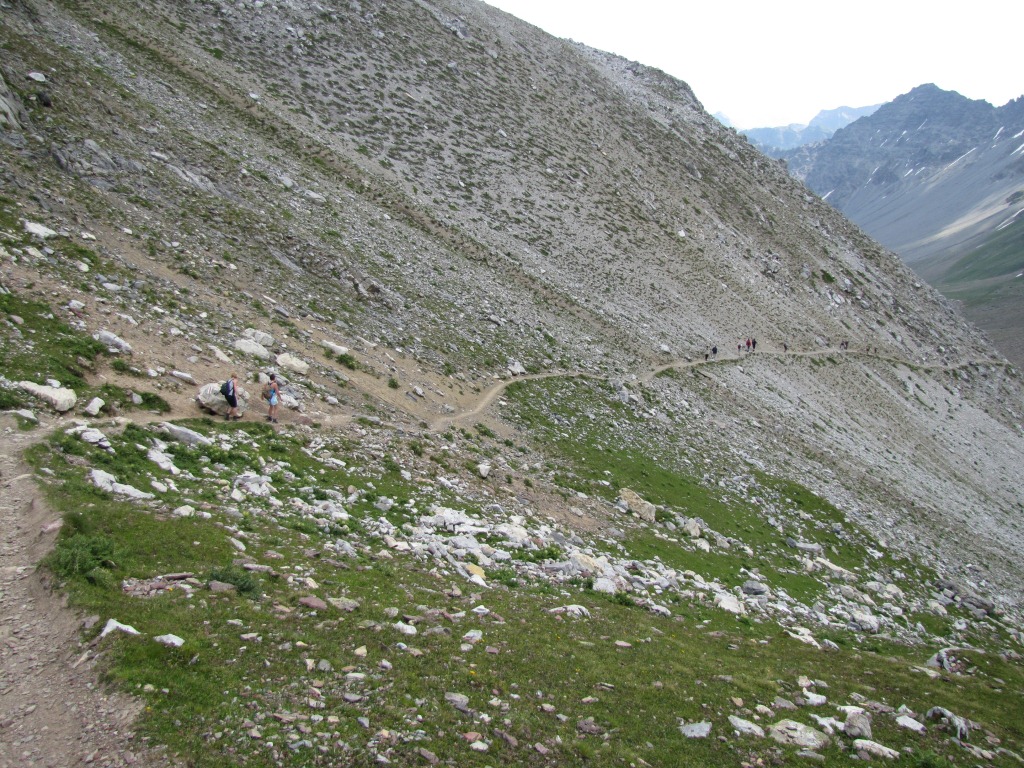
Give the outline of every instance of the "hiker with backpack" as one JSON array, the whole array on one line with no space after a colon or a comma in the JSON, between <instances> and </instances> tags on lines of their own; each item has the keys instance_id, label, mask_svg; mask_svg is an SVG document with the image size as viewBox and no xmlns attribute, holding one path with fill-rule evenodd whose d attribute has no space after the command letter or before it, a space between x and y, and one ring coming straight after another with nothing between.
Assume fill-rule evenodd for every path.
<instances>
[{"instance_id":1,"label":"hiker with backpack","mask_svg":"<svg viewBox=\"0 0 1024 768\"><path fill-rule=\"evenodd\" d=\"M269 381L263 391L263 398L268 401L268 415L266 418L267 422L278 423L277 410L279 405L280 395L279 385L276 380L276 374L272 372L269 376Z\"/></svg>"},{"instance_id":2,"label":"hiker with backpack","mask_svg":"<svg viewBox=\"0 0 1024 768\"><path fill-rule=\"evenodd\" d=\"M238 374L232 371L231 377L221 385L220 391L230 408L225 416L225 421L238 420L242 417L239 413L237 396Z\"/></svg>"}]
</instances>

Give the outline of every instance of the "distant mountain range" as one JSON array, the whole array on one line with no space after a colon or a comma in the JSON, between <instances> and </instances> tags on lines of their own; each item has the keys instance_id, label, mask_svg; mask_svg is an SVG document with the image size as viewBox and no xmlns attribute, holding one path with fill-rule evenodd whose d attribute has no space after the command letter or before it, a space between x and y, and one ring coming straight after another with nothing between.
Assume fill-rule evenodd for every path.
<instances>
[{"instance_id":1,"label":"distant mountain range","mask_svg":"<svg viewBox=\"0 0 1024 768\"><path fill-rule=\"evenodd\" d=\"M888 248L897 252L915 271L949 297L963 302L965 314L987 333L1007 357L1024 363L1024 156L1024 96L999 107L927 84L920 86L840 128L829 139L782 152L765 152L785 160L792 174Z\"/></svg>"},{"instance_id":2,"label":"distant mountain range","mask_svg":"<svg viewBox=\"0 0 1024 768\"><path fill-rule=\"evenodd\" d=\"M834 109L821 111L806 125L796 123L780 127L756 128L741 131L754 146L769 156L778 157L784 152L805 145L827 140L838 130L860 118L872 114L880 105L854 108L844 106Z\"/></svg>"}]
</instances>

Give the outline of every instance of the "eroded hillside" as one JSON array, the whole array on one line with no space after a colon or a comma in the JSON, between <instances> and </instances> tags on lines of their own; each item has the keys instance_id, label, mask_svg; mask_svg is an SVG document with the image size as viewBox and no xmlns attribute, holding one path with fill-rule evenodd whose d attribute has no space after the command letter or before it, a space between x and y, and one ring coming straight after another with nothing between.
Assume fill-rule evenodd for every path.
<instances>
[{"instance_id":1,"label":"eroded hillside","mask_svg":"<svg viewBox=\"0 0 1024 768\"><path fill-rule=\"evenodd\" d=\"M480 598L431 580L469 582L466 592L522 583L606 595L666 621L651 637L723 603L798 635L839 632L915 645L962 642L1020 643L1023 499L1016 476L1024 456L1019 375L953 309L886 252L705 112L686 85L647 68L556 39L480 3L51 3L29 0L4 7L2 155L5 307L5 392L22 392L13 381L59 379L107 399L94 418L125 417L94 434L53 416L58 434L41 464L90 499L84 466L114 470L122 484L162 484L142 505L162 525L195 526L196 553L186 557L191 527L160 561L160 574L231 556L233 545L288 617L330 609L284 596L299 590L356 590L372 621L329 621L356 648L400 619L411 627ZM259 377L274 369L285 380L284 430L192 423L212 448L180 449L154 421L200 417L195 390L239 370L255 405ZM43 356L46 311L40 301L76 332L103 342L66 369L53 368L60 344ZM255 750L269 721L296 704L282 691L279 700L221 717ZM149 445L187 476L169 484L147 464L109 458ZM270 626L263 631L276 640L256 690L268 689L297 646ZM315 746L298 725L278 718L296 755ZM479 535L487 544L438 540L421 527ZM359 758L394 757L397 744L375 738ZM538 609L513 589L501 611ZM354 737L344 736L322 753L338 760ZM391 610L415 592L427 605ZM101 561L92 588L111 588ZM242 622L262 627L260 602ZM145 559L133 558L131 578L142 579ZM628 489L655 503L630 507ZM370 598L378 571L387 597ZM418 702L424 692L405 682L399 688ZM89 420L84 399L67 413ZM239 483L251 470L268 480ZM143 415L162 402L168 415Z\"/></svg>"}]
</instances>

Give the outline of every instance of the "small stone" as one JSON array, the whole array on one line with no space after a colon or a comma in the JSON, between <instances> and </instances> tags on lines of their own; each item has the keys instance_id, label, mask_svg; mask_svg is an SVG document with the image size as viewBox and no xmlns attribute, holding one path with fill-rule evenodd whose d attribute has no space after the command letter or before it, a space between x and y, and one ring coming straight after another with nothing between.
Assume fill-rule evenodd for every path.
<instances>
[{"instance_id":1,"label":"small stone","mask_svg":"<svg viewBox=\"0 0 1024 768\"><path fill-rule=\"evenodd\" d=\"M302 598L298 601L300 605L311 609L320 611L328 609L328 604L319 597L313 595L309 595Z\"/></svg>"}]
</instances>

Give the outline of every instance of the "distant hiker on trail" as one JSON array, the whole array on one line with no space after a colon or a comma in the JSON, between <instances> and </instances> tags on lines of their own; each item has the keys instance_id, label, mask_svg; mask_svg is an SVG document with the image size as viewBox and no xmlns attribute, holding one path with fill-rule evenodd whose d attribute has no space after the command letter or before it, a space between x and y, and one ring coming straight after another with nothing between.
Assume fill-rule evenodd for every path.
<instances>
[{"instance_id":1,"label":"distant hiker on trail","mask_svg":"<svg viewBox=\"0 0 1024 768\"><path fill-rule=\"evenodd\" d=\"M738 355L742 354L743 348L742 342L737 344Z\"/></svg>"},{"instance_id":2,"label":"distant hiker on trail","mask_svg":"<svg viewBox=\"0 0 1024 768\"><path fill-rule=\"evenodd\" d=\"M704 357L705 362L707 362L709 359L710 354L709 352L705 352Z\"/></svg>"},{"instance_id":3,"label":"distant hiker on trail","mask_svg":"<svg viewBox=\"0 0 1024 768\"><path fill-rule=\"evenodd\" d=\"M263 396L268 402L268 415L265 419L269 422L278 423L277 413L280 397L279 385L276 380L276 374L272 373L269 376L269 383L264 387Z\"/></svg>"},{"instance_id":4,"label":"distant hiker on trail","mask_svg":"<svg viewBox=\"0 0 1024 768\"><path fill-rule=\"evenodd\" d=\"M717 358L717 355L718 351L717 346L713 346L711 350L711 353L713 358Z\"/></svg>"},{"instance_id":5,"label":"distant hiker on trail","mask_svg":"<svg viewBox=\"0 0 1024 768\"><path fill-rule=\"evenodd\" d=\"M748 337L745 342L746 346L746 351L749 353L751 350L751 339Z\"/></svg>"},{"instance_id":6,"label":"distant hiker on trail","mask_svg":"<svg viewBox=\"0 0 1024 768\"><path fill-rule=\"evenodd\" d=\"M756 351L756 349L757 343L756 338L752 338L751 341L751 345L752 351Z\"/></svg>"},{"instance_id":7,"label":"distant hiker on trail","mask_svg":"<svg viewBox=\"0 0 1024 768\"><path fill-rule=\"evenodd\" d=\"M225 421L234 420L239 420L241 417L238 410L237 392L238 374L232 371L230 378L223 383L220 390L230 408L225 416Z\"/></svg>"},{"instance_id":8,"label":"distant hiker on trail","mask_svg":"<svg viewBox=\"0 0 1024 768\"><path fill-rule=\"evenodd\" d=\"M784 342L783 345L783 347L784 353L788 353L788 344Z\"/></svg>"}]
</instances>

